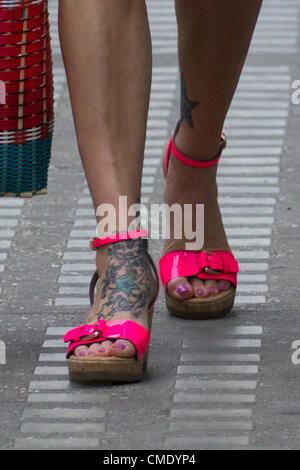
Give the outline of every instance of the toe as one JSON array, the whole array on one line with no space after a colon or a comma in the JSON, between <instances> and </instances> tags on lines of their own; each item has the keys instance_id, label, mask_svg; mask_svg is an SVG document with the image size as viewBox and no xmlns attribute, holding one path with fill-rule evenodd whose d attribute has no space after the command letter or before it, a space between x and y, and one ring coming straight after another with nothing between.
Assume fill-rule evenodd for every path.
<instances>
[{"instance_id":1,"label":"toe","mask_svg":"<svg viewBox=\"0 0 300 470\"><path fill-rule=\"evenodd\" d=\"M120 357L131 357L135 356L136 350L135 352L135 348L132 343L129 342L125 340L118 340L113 343L112 344L110 348L109 353L111 356Z\"/></svg>"},{"instance_id":2,"label":"toe","mask_svg":"<svg viewBox=\"0 0 300 470\"><path fill-rule=\"evenodd\" d=\"M202 280L197 277L193 277L191 280L191 284L193 289L194 295L196 297L206 297L209 295L205 284Z\"/></svg>"},{"instance_id":3,"label":"toe","mask_svg":"<svg viewBox=\"0 0 300 470\"><path fill-rule=\"evenodd\" d=\"M88 351L88 347L83 345L84 346L78 346L74 351L74 355L79 357L84 356L86 356Z\"/></svg>"},{"instance_id":4,"label":"toe","mask_svg":"<svg viewBox=\"0 0 300 470\"><path fill-rule=\"evenodd\" d=\"M110 349L113 343L110 341L107 340L102 342L99 344L98 342L97 347L97 356L110 356Z\"/></svg>"},{"instance_id":5,"label":"toe","mask_svg":"<svg viewBox=\"0 0 300 470\"><path fill-rule=\"evenodd\" d=\"M222 280L218 282L218 288L219 292L222 292L228 290L230 286L230 282L225 280Z\"/></svg>"},{"instance_id":6,"label":"toe","mask_svg":"<svg viewBox=\"0 0 300 470\"><path fill-rule=\"evenodd\" d=\"M187 279L188 278L180 277L182 278L177 278L169 282L167 288L168 293L170 296L180 300L189 298L193 297L193 289L190 283Z\"/></svg>"},{"instance_id":7,"label":"toe","mask_svg":"<svg viewBox=\"0 0 300 470\"><path fill-rule=\"evenodd\" d=\"M205 283L207 291L209 296L214 296L218 294L219 292L218 285L217 281L213 280L207 280Z\"/></svg>"},{"instance_id":8,"label":"toe","mask_svg":"<svg viewBox=\"0 0 300 470\"><path fill-rule=\"evenodd\" d=\"M99 345L98 343L91 343L93 344L89 345L87 353L87 356L94 356L98 355L98 351Z\"/></svg>"},{"instance_id":9,"label":"toe","mask_svg":"<svg viewBox=\"0 0 300 470\"><path fill-rule=\"evenodd\" d=\"M110 341L104 341L100 343L93 343L89 346L87 354L89 356L108 356L110 355L109 351L112 344L112 342Z\"/></svg>"}]
</instances>

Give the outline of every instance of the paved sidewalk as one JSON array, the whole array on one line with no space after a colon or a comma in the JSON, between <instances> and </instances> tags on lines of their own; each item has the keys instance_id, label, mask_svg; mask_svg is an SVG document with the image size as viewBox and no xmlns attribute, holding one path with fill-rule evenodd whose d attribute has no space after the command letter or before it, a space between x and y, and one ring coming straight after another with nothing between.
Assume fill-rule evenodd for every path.
<instances>
[{"instance_id":1,"label":"paved sidewalk","mask_svg":"<svg viewBox=\"0 0 300 470\"><path fill-rule=\"evenodd\" d=\"M226 122L229 145L220 164L219 179L220 201L225 224L232 248L239 261L241 270L235 308L227 318L218 321L188 322L170 317L165 307L162 291L157 305L152 333L149 370L143 383L118 386L85 386L69 383L62 340L63 332L82 321L88 306L88 283L94 268L94 256L89 247L88 241L95 228L92 206L76 145L74 129L64 71L60 55L56 17L58 0L51 0L52 45L54 53L56 112L54 146L49 178L49 196L27 200L0 198L0 339L6 344L6 364L0 364L0 389L1 395L0 424L2 449L196 449L224 448L261 449L300 449L300 407L298 397L300 366L292 348L300 339L299 316L299 282L300 270L299 231L300 209L299 183L300 167L299 150L300 106L292 103L292 83L300 78L300 5L298 0L265 0L244 72ZM179 105L179 87L176 55L177 37L173 0L148 0L148 7L152 33L154 58L153 81L148 125L142 194L144 203L161 202L163 181L161 159L167 142L177 120ZM161 253L162 240L151 240L151 251L157 263Z\"/></svg>"}]
</instances>

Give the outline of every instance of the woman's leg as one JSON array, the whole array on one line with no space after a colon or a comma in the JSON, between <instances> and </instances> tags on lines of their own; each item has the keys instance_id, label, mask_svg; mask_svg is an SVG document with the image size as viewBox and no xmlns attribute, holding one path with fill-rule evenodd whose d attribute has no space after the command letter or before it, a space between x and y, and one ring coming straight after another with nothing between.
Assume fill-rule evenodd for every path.
<instances>
[{"instance_id":1,"label":"woman's leg","mask_svg":"<svg viewBox=\"0 0 300 470\"><path fill-rule=\"evenodd\" d=\"M79 149L95 210L102 204L109 203L115 207L118 221L119 196L128 196L128 205L139 202L152 68L151 41L145 2L141 0L60 0L59 9L59 29L64 62L67 75ZM99 312L106 319L126 318L133 319L147 328L147 306L150 302L154 287L146 251L146 244L144 240L129 240L96 249L96 262L99 275L103 282L98 290L95 302L85 321L96 322ZM134 354L133 345L124 341L118 341L113 345L109 342L104 343L76 349L75 354L84 355L88 354L130 356ZM126 231L129 223L126 219L123 226L116 226L117 231Z\"/></svg>"},{"instance_id":2,"label":"woman's leg","mask_svg":"<svg viewBox=\"0 0 300 470\"><path fill-rule=\"evenodd\" d=\"M218 152L223 124L237 85L248 50L262 2L261 0L175 0L179 34L179 64L181 75L181 110L180 127L175 139L176 146L183 152L193 158L203 160L213 158ZM195 170L182 164L182 163L171 157L166 188L166 202L170 204L175 202L205 204L205 237L204 250L229 250L217 200L216 167ZM229 282L203 281L197 279L177 278L169 283L168 292L176 298L188 298L194 296L216 295L219 291L228 288ZM175 242L173 240L165 244L165 253L175 249L184 249L183 241Z\"/></svg>"}]
</instances>

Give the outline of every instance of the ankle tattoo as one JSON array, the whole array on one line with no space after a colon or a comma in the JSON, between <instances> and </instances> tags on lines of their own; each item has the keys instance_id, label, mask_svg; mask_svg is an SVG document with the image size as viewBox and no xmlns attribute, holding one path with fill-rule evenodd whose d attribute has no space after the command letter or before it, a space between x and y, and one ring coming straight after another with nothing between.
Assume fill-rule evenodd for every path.
<instances>
[{"instance_id":1,"label":"ankle tattoo","mask_svg":"<svg viewBox=\"0 0 300 470\"><path fill-rule=\"evenodd\" d=\"M134 240L130 239L119 243L112 243L108 248L107 255L109 259L107 270L102 286L102 300L99 315L107 321L112 320L113 316L119 312L130 312L135 318L139 318L152 299L149 296L149 287L152 278L147 251L148 241L141 239Z\"/></svg>"}]
</instances>

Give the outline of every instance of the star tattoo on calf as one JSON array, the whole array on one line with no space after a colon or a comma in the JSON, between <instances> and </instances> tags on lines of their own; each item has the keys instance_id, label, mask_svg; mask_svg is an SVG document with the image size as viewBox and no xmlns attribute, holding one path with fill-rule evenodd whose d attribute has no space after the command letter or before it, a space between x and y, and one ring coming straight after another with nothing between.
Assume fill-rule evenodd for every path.
<instances>
[{"instance_id":1,"label":"star tattoo on calf","mask_svg":"<svg viewBox=\"0 0 300 470\"><path fill-rule=\"evenodd\" d=\"M184 80L183 74L181 72L181 116L180 123L181 123L185 120L192 129L194 125L191 112L199 103L200 102L190 100L188 97L187 93L187 89Z\"/></svg>"}]
</instances>

